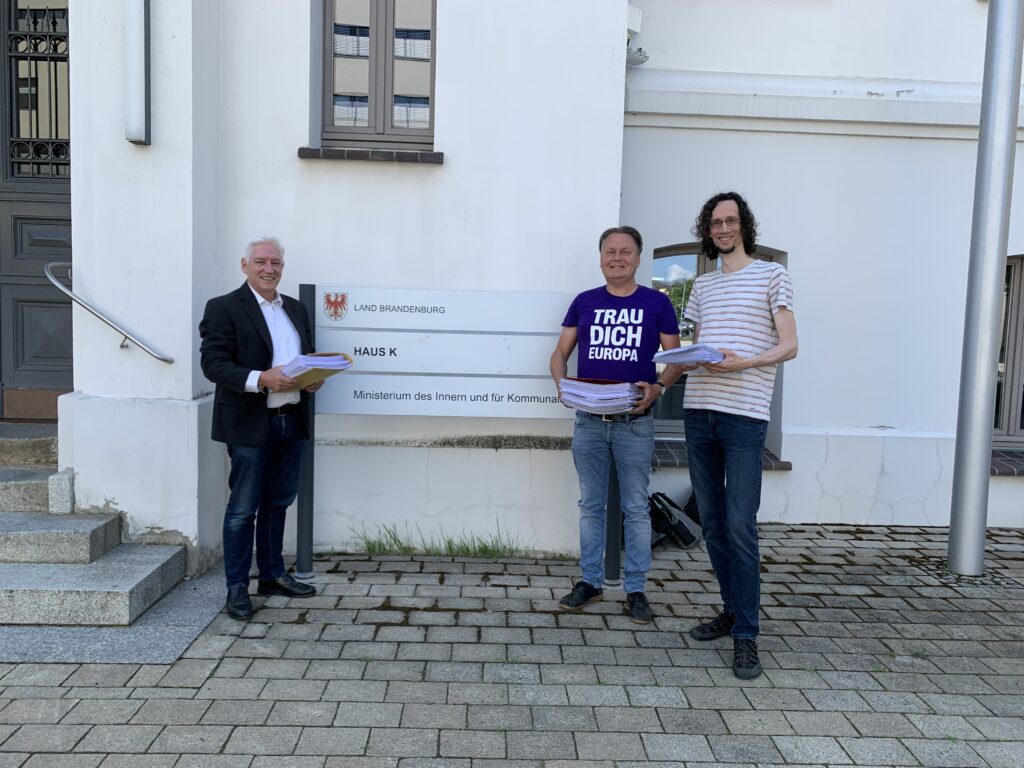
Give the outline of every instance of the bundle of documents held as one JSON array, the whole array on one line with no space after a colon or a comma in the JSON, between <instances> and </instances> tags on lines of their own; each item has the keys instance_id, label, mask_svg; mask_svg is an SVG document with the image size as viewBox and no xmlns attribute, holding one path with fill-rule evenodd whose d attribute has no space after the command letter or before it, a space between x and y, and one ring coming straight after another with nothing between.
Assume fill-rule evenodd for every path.
<instances>
[{"instance_id":1,"label":"bundle of documents held","mask_svg":"<svg viewBox=\"0 0 1024 768\"><path fill-rule=\"evenodd\" d=\"M694 344L668 350L664 350L655 354L652 360L656 363L684 365L711 363L716 363L725 359L725 355L720 350L705 344Z\"/></svg>"},{"instance_id":2,"label":"bundle of documents held","mask_svg":"<svg viewBox=\"0 0 1024 768\"><path fill-rule=\"evenodd\" d=\"M559 383L562 403L568 406L591 414L614 414L628 412L643 395L639 387L630 383L622 383L588 379L562 378Z\"/></svg>"},{"instance_id":3,"label":"bundle of documents held","mask_svg":"<svg viewBox=\"0 0 1024 768\"><path fill-rule=\"evenodd\" d=\"M352 365L352 359L347 354L330 352L331 353L314 353L306 355L299 355L283 366L282 373L297 380L297 389L303 388L341 372L349 369Z\"/></svg>"}]
</instances>

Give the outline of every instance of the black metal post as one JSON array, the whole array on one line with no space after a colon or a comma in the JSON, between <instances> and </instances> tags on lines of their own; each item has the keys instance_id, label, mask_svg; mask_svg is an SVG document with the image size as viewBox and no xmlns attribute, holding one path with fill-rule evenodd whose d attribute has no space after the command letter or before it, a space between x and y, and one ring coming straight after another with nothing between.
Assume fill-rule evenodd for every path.
<instances>
[{"instance_id":1,"label":"black metal post","mask_svg":"<svg viewBox=\"0 0 1024 768\"><path fill-rule=\"evenodd\" d=\"M606 509L605 586L618 586L621 582L622 515L619 485L614 459L612 458L609 468L609 476Z\"/></svg>"},{"instance_id":2,"label":"black metal post","mask_svg":"<svg viewBox=\"0 0 1024 768\"><path fill-rule=\"evenodd\" d=\"M313 551L314 462L315 428L315 394L309 393L307 399L307 413L309 437L304 446L300 472L297 502L297 553L294 577L301 579L311 579L313 575ZM299 288L300 300L304 306L311 326L312 341L315 349L316 339L316 286L311 284L301 284Z\"/></svg>"}]
</instances>

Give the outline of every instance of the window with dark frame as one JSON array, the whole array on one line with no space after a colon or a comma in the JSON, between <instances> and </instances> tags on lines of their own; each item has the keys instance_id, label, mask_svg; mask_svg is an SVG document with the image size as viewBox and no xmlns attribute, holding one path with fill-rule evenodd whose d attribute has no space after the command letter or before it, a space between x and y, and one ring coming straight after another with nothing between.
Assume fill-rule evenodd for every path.
<instances>
[{"instance_id":1,"label":"window with dark frame","mask_svg":"<svg viewBox=\"0 0 1024 768\"><path fill-rule=\"evenodd\" d=\"M4 128L8 150L8 164L3 175L9 179L38 181L49 180L68 180L70 169L69 71L68 44L68 0L15 0L4 5L2 26L7 48L5 69L8 105Z\"/></svg>"},{"instance_id":2,"label":"window with dark frame","mask_svg":"<svg viewBox=\"0 0 1024 768\"><path fill-rule=\"evenodd\" d=\"M434 66L433 51L435 0L325 0L323 146L429 150L433 149Z\"/></svg>"},{"instance_id":3,"label":"window with dark frame","mask_svg":"<svg viewBox=\"0 0 1024 768\"><path fill-rule=\"evenodd\" d=\"M1003 299L1003 322L997 374L993 440L995 445L1003 447L1024 448L1024 255L1010 256L1007 260Z\"/></svg>"}]
</instances>

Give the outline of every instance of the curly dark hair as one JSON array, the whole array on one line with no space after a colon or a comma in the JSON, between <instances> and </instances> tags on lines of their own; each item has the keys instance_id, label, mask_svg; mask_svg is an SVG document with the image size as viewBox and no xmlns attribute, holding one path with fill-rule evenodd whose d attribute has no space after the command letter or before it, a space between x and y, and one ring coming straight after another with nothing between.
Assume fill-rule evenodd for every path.
<instances>
[{"instance_id":1,"label":"curly dark hair","mask_svg":"<svg viewBox=\"0 0 1024 768\"><path fill-rule=\"evenodd\" d=\"M710 259L717 259L719 251L713 242L711 235L711 216L714 209L719 203L729 200L734 201L738 207L740 219L741 232L745 251L749 256L756 252L757 230L757 222L748 205L741 195L735 192L725 192L714 195L703 206L697 218L691 231L700 241L700 252Z\"/></svg>"}]
</instances>

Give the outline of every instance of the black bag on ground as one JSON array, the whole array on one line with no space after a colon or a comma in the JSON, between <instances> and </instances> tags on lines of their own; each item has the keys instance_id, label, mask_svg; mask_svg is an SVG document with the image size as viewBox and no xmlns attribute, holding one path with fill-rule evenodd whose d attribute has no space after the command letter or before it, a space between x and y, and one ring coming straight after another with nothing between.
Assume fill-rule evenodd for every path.
<instances>
[{"instance_id":1,"label":"black bag on ground","mask_svg":"<svg viewBox=\"0 0 1024 768\"><path fill-rule=\"evenodd\" d=\"M700 539L690 529L684 519L685 514L683 509L664 493L658 492L649 497L652 532L656 531L671 543L683 549L689 549L699 544ZM656 546L652 537L652 548Z\"/></svg>"},{"instance_id":2,"label":"black bag on ground","mask_svg":"<svg viewBox=\"0 0 1024 768\"><path fill-rule=\"evenodd\" d=\"M692 493L683 508L683 513L699 527L701 526L701 521L695 495L696 494Z\"/></svg>"}]
</instances>

